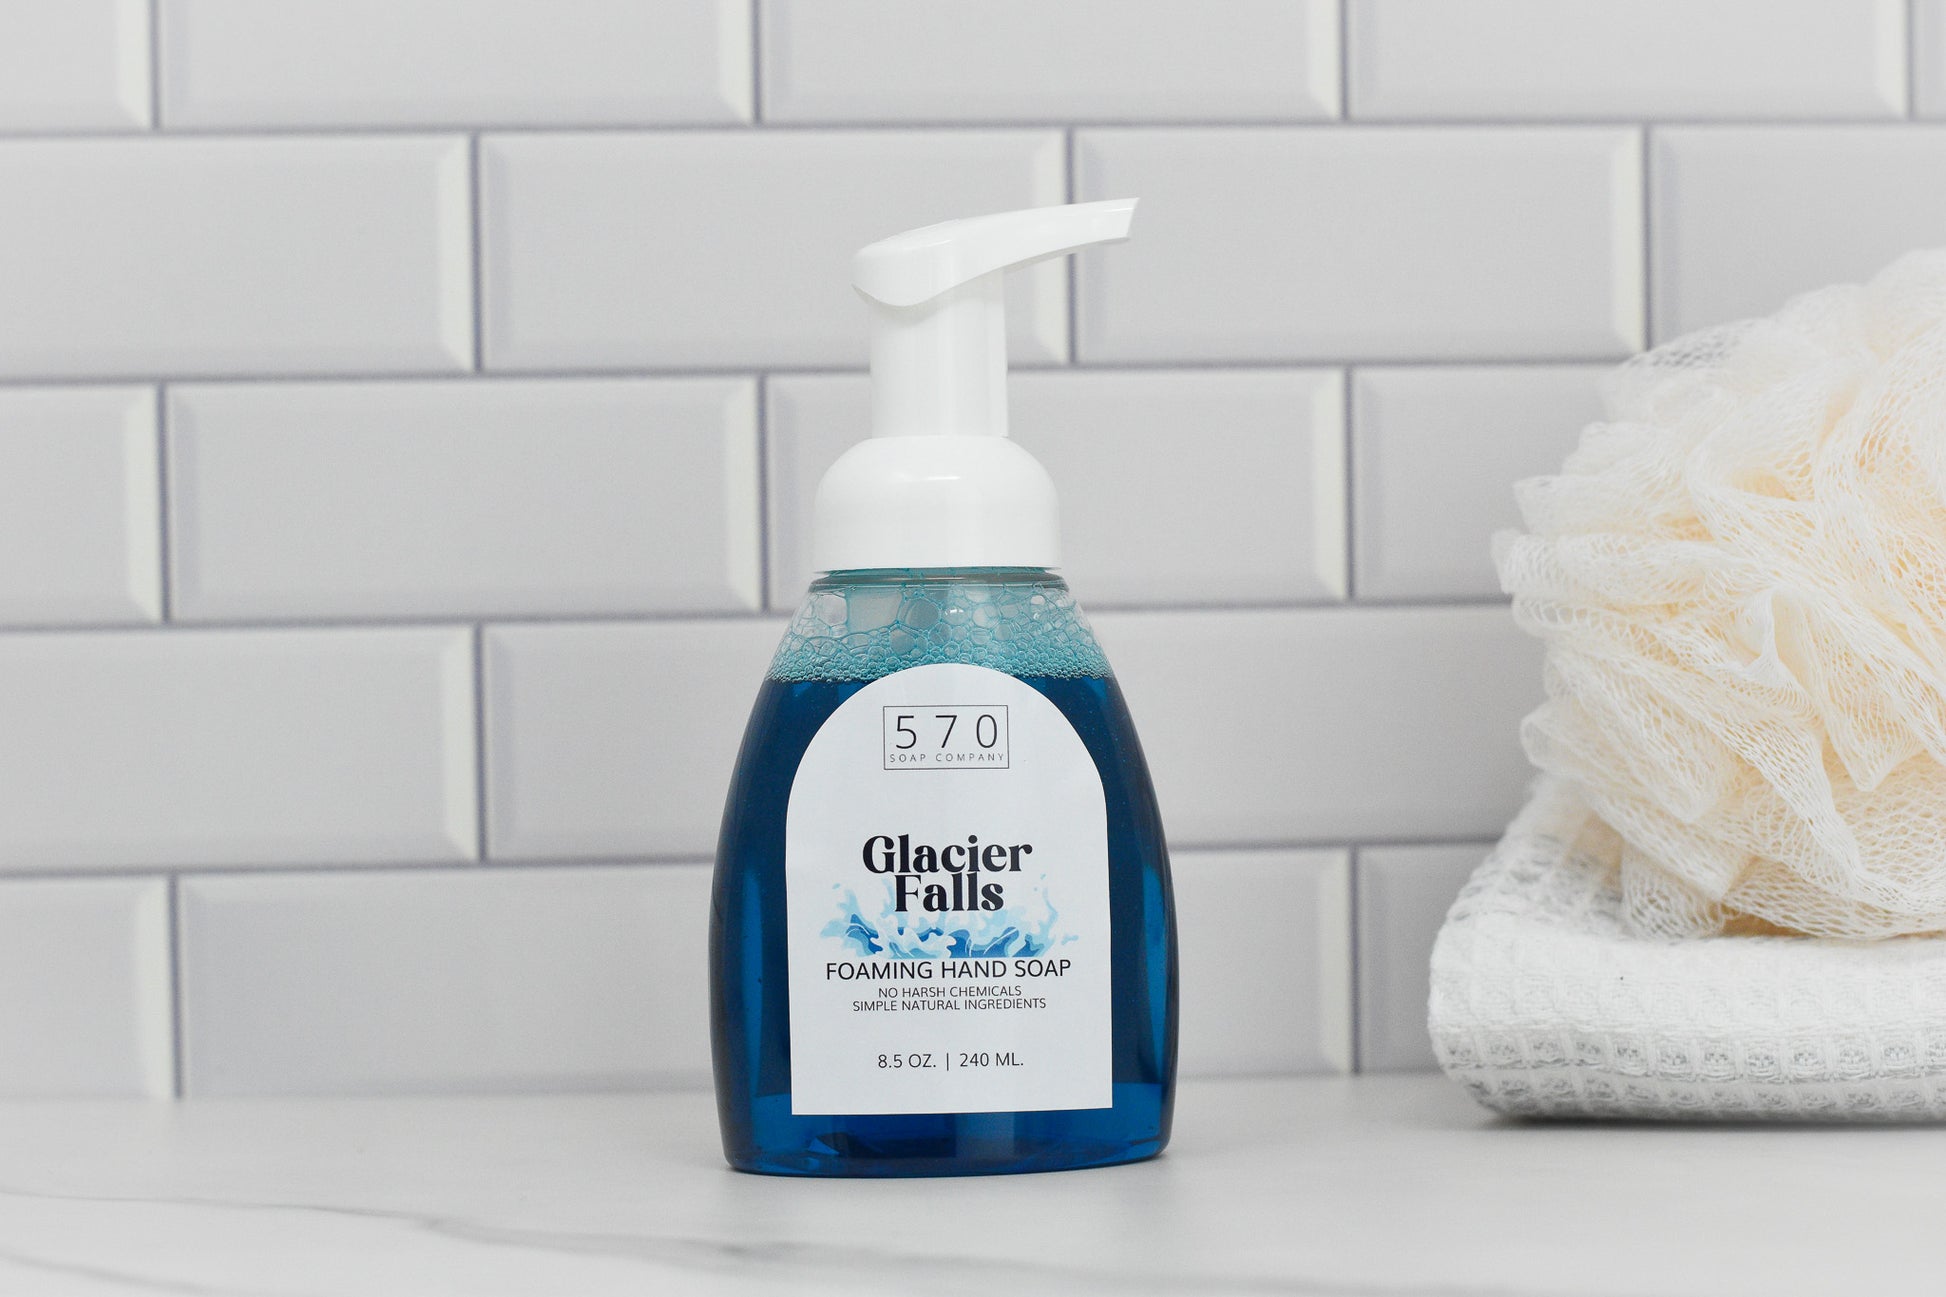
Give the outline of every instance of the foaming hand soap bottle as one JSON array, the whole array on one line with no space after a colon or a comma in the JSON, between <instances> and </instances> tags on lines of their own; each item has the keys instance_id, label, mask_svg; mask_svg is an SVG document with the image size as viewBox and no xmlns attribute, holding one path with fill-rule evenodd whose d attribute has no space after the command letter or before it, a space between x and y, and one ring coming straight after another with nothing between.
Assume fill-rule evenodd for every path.
<instances>
[{"instance_id":1,"label":"foaming hand soap bottle","mask_svg":"<svg viewBox=\"0 0 1946 1297\"><path fill-rule=\"evenodd\" d=\"M941 224L889 238L856 254L853 283L871 310L872 435L840 457L820 483L813 515L815 581L785 634L748 724L726 809L716 863L711 928L713 1064L725 1155L740 1170L814 1176L942 1175L1050 1170L1128 1162L1159 1154L1170 1135L1177 1031L1176 953L1170 874L1151 781L1121 693L1083 615L1060 577L1056 490L1042 466L1007 437L1002 278L1007 270L1127 236L1135 202L1118 200L1013 212Z\"/></svg>"}]
</instances>

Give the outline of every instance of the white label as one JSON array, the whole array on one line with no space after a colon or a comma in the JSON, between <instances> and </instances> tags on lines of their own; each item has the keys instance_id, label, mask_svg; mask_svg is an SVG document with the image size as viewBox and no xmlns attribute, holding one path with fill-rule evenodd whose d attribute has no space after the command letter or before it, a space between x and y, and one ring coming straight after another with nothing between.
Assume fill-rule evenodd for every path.
<instances>
[{"instance_id":1,"label":"white label","mask_svg":"<svg viewBox=\"0 0 1946 1297\"><path fill-rule=\"evenodd\" d=\"M909 668L866 685L831 714L809 745L794 777L787 813L785 850L793 1113L870 1114L1088 1109L1112 1106L1110 923L1105 800L1095 763L1066 717L1041 694L1002 672L970 665L940 664Z\"/></svg>"}]
</instances>

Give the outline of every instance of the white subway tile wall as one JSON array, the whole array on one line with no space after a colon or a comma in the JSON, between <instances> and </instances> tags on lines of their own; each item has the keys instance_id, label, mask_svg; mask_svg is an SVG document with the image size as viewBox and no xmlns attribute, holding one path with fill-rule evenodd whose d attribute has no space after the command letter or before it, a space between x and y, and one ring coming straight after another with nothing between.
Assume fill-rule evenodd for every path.
<instances>
[{"instance_id":1,"label":"white subway tile wall","mask_svg":"<svg viewBox=\"0 0 1946 1297\"><path fill-rule=\"evenodd\" d=\"M477 853L474 636L461 627L133 631L0 634L0 872L209 865L249 866L473 859Z\"/></svg>"},{"instance_id":2,"label":"white subway tile wall","mask_svg":"<svg viewBox=\"0 0 1946 1297\"><path fill-rule=\"evenodd\" d=\"M183 949L183 1065L189 1090L206 1095L418 1092L458 1089L559 1090L703 1083L709 1070L706 1003L696 972L705 957L710 873L705 864L189 876L183 880L179 911Z\"/></svg>"},{"instance_id":3,"label":"white subway tile wall","mask_svg":"<svg viewBox=\"0 0 1946 1297\"><path fill-rule=\"evenodd\" d=\"M1077 357L1084 362L1490 359L1529 356L1620 357L1641 342L1643 307L1640 138L1636 132L1606 128L1352 127L1087 129L1075 133L1076 198L1138 197L1141 235L1125 248L1088 251L1078 258Z\"/></svg>"},{"instance_id":4,"label":"white subway tile wall","mask_svg":"<svg viewBox=\"0 0 1946 1297\"><path fill-rule=\"evenodd\" d=\"M877 0L760 0L765 117L775 122L956 122L1305 119L1337 117L1340 106L1336 0L1226 0L1217 22L1204 0L1145 0L1133 9L1123 0L986 0L973 4L900 4Z\"/></svg>"},{"instance_id":5,"label":"white subway tile wall","mask_svg":"<svg viewBox=\"0 0 1946 1297\"><path fill-rule=\"evenodd\" d=\"M1914 46L1912 64L1915 80L1914 91L1916 112L1921 116L1946 118L1946 0L1914 0L1913 33Z\"/></svg>"},{"instance_id":6,"label":"white subway tile wall","mask_svg":"<svg viewBox=\"0 0 1946 1297\"><path fill-rule=\"evenodd\" d=\"M1946 125L1909 125L1903 128L1847 126L1671 128L1656 135L1649 175L1654 227L1654 333L1657 343L1706 325L1770 311L1790 297L1834 282L1862 280L1905 251L1946 241Z\"/></svg>"},{"instance_id":7,"label":"white subway tile wall","mask_svg":"<svg viewBox=\"0 0 1946 1297\"><path fill-rule=\"evenodd\" d=\"M1427 1025L1430 990L1429 957L1436 933L1463 884L1488 853L1489 843L1366 846L1357 850L1355 891L1356 1009L1358 1058L1366 1071L1418 1070L1435 1066Z\"/></svg>"},{"instance_id":8,"label":"white subway tile wall","mask_svg":"<svg viewBox=\"0 0 1946 1297\"><path fill-rule=\"evenodd\" d=\"M769 619L499 625L484 632L483 751L488 857L528 860L570 857L706 857L713 852L744 720L783 629L783 622Z\"/></svg>"},{"instance_id":9,"label":"white subway tile wall","mask_svg":"<svg viewBox=\"0 0 1946 1297\"><path fill-rule=\"evenodd\" d=\"M865 428L865 319L846 281L850 252L870 239L950 216L1091 197L1140 196L1133 242L1019 275L1010 290L1015 426L1063 487L1071 575L1122 675L1177 848L1186 1070L1199 1074L1424 1066L1424 953L1444 906L1528 782L1515 727L1540 694L1537 646L1513 628L1486 557L1489 533L1515 521L1510 482L1552 468L1597 411L1598 374L1645 343L1757 311L1946 235L1946 0L1236 0L1232 3L841 0L15 0L0 11L0 1093L203 1095L686 1085L705 1075L705 869L746 711L808 569L808 502L821 468Z\"/></svg>"},{"instance_id":10,"label":"white subway tile wall","mask_svg":"<svg viewBox=\"0 0 1946 1297\"><path fill-rule=\"evenodd\" d=\"M748 122L752 109L750 5L739 0L406 0L159 0L160 119L164 126L249 130L268 127L551 125L568 126Z\"/></svg>"},{"instance_id":11,"label":"white subway tile wall","mask_svg":"<svg viewBox=\"0 0 1946 1297\"><path fill-rule=\"evenodd\" d=\"M1594 119L1713 117L1744 118L1898 118L1906 111L1906 0L1470 0L1348 0L1351 110L1354 116L1373 118Z\"/></svg>"},{"instance_id":12,"label":"white subway tile wall","mask_svg":"<svg viewBox=\"0 0 1946 1297\"><path fill-rule=\"evenodd\" d=\"M173 612L182 621L743 611L761 608L756 387L751 379L630 379L182 385L167 394Z\"/></svg>"},{"instance_id":13,"label":"white subway tile wall","mask_svg":"<svg viewBox=\"0 0 1946 1297\"><path fill-rule=\"evenodd\" d=\"M0 284L7 285L0 317L0 377L150 377L457 370L468 368L472 347L467 148L463 138L245 138L120 137L0 141L0 192L15 197L0 206Z\"/></svg>"},{"instance_id":14,"label":"white subway tile wall","mask_svg":"<svg viewBox=\"0 0 1946 1297\"><path fill-rule=\"evenodd\" d=\"M1180 964L1180 1066L1184 1075L1349 1071L1352 1064L1350 881L1348 853L1342 849L1255 849L1177 852L1171 862L1175 878ZM1239 917L1256 912L1275 916L1276 931L1245 932Z\"/></svg>"},{"instance_id":15,"label":"white subway tile wall","mask_svg":"<svg viewBox=\"0 0 1946 1297\"><path fill-rule=\"evenodd\" d=\"M1488 605L1220 611L1191 616L1172 611L1104 613L1093 622L1128 697L1161 802L1171 843L1179 845L1340 841L1393 837L1471 836L1499 832L1516 809L1529 771L1514 736L1519 718L1541 702L1539 645L1515 629L1504 606Z\"/></svg>"},{"instance_id":16,"label":"white subway tile wall","mask_svg":"<svg viewBox=\"0 0 1946 1297\"><path fill-rule=\"evenodd\" d=\"M161 616L159 456L154 389L135 387L0 388L0 625L152 622Z\"/></svg>"},{"instance_id":17,"label":"white subway tile wall","mask_svg":"<svg viewBox=\"0 0 1946 1297\"><path fill-rule=\"evenodd\" d=\"M0 7L0 131L52 132L144 128L151 124L150 0L10 0Z\"/></svg>"},{"instance_id":18,"label":"white subway tile wall","mask_svg":"<svg viewBox=\"0 0 1946 1297\"><path fill-rule=\"evenodd\" d=\"M1489 597L1501 589L1489 555L1491 534L1521 522L1509 483L1557 470L1584 427L1601 416L1597 385L1606 367L1565 366L1375 367L1359 369L1351 392L1357 425L1352 454L1353 546L1360 598L1376 600Z\"/></svg>"},{"instance_id":19,"label":"white subway tile wall","mask_svg":"<svg viewBox=\"0 0 1946 1297\"><path fill-rule=\"evenodd\" d=\"M847 277L851 252L878 236L972 212L1059 203L1064 197L1064 146L1059 131L892 132L872 130L492 135L480 141L484 360L491 369L854 366L863 357L864 315ZM1010 350L1016 362L1060 362L1067 354L1066 271L1052 262L1013 277L1009 290Z\"/></svg>"},{"instance_id":20,"label":"white subway tile wall","mask_svg":"<svg viewBox=\"0 0 1946 1297\"><path fill-rule=\"evenodd\" d=\"M173 1091L170 910L167 878L23 879L0 887L0 998L0 1097L83 1096L168 1097Z\"/></svg>"}]
</instances>

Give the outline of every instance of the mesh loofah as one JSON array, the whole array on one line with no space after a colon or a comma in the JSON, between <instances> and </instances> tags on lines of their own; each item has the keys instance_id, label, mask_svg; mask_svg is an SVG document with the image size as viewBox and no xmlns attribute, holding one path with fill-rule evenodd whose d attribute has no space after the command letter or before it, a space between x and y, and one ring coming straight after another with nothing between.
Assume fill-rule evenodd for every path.
<instances>
[{"instance_id":1,"label":"mesh loofah","mask_svg":"<svg viewBox=\"0 0 1946 1297\"><path fill-rule=\"evenodd\" d=\"M1771 930L1858 939L1946 931L1946 251L1910 254L1864 286L1838 286L1798 298L1774 316L1690 335L1624 365L1605 388L1608 421L1590 426L1558 475L1527 480L1516 488L1527 531L1496 536L1494 554L1520 624L1546 641L1546 703L1523 722L1522 739L1535 765L1567 782L1613 831L1600 848L1618 875L1623 914L1633 931L1670 937Z\"/></svg>"},{"instance_id":2,"label":"mesh loofah","mask_svg":"<svg viewBox=\"0 0 1946 1297\"><path fill-rule=\"evenodd\" d=\"M1623 919L1624 900L1612 862L1614 836L1564 783L1546 781L1455 901L1431 956L1430 1036L1441 1066L1488 1107L1520 1116L1842 1120L1938 1120L1946 1117L1946 942L1921 937L1866 944L1778 935L1673 940L1636 934Z\"/></svg>"}]
</instances>

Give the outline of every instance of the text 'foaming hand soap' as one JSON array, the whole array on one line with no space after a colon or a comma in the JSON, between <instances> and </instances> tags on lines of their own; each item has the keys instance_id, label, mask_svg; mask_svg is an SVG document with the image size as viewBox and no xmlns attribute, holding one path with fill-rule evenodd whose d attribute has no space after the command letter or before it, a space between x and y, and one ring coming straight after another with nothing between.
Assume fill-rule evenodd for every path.
<instances>
[{"instance_id":1,"label":"text 'foaming hand soap'","mask_svg":"<svg viewBox=\"0 0 1946 1297\"><path fill-rule=\"evenodd\" d=\"M1176 1051L1176 949L1169 868L1150 778L1121 693L1086 621L1061 579L1056 492L1044 468L1007 436L1003 276L1007 270L1128 236L1133 199L1020 211L945 223L877 242L856 255L853 282L871 309L872 435L839 458L819 484L813 522L815 581L785 635L749 722L727 803L715 870L711 935L714 1074L726 1157L739 1170L802 1175L922 1175L1046 1170L1134 1161L1160 1152L1169 1137Z\"/></svg>"}]
</instances>

